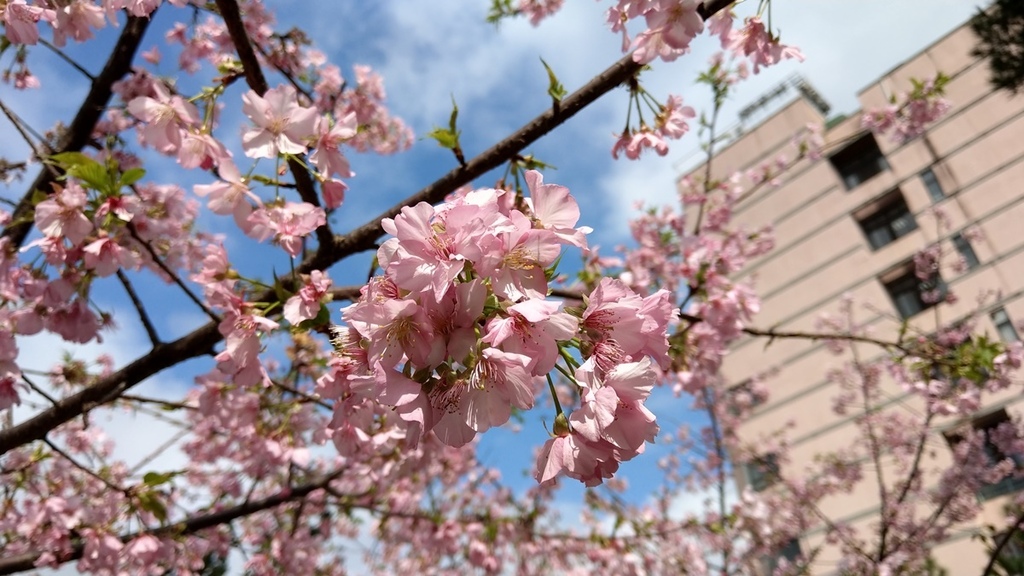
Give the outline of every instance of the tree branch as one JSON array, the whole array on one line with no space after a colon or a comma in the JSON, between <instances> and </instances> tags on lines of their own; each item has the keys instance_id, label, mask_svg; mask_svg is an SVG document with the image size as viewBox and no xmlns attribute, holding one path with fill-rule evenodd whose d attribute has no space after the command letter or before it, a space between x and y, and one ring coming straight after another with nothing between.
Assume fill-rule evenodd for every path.
<instances>
[{"instance_id":1,"label":"tree branch","mask_svg":"<svg viewBox=\"0 0 1024 576\"><path fill-rule=\"evenodd\" d=\"M216 512L195 516L186 520L157 528L121 535L120 540L125 543L144 535L151 535L155 537L170 537L190 535L203 530L231 522L236 519L290 502L301 500L316 490L322 489L341 474L345 469L339 469L317 481L282 490L276 495L242 504ZM34 569L36 562L43 553L33 551L16 556L0 559L0 575L10 574ZM72 546L71 553L60 558L62 562L69 562L81 558L84 550L84 543L78 542Z\"/></svg>"}]
</instances>

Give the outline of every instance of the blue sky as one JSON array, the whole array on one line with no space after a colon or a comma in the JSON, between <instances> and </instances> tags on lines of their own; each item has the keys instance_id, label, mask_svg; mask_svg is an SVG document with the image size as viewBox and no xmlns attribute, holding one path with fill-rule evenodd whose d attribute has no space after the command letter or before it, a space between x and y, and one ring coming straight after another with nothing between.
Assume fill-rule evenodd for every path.
<instances>
[{"instance_id":1,"label":"blue sky","mask_svg":"<svg viewBox=\"0 0 1024 576\"><path fill-rule=\"evenodd\" d=\"M392 112L406 120L418 137L447 122L452 96L459 104L463 146L468 157L483 150L551 105L540 58L544 58L570 92L620 57L618 36L605 29L603 12L610 2L570 0L561 13L536 29L524 21L507 21L497 28L484 22L488 0L341 2L303 3L300 11L292 0L272 0L282 31L297 26L306 30L315 43L349 76L352 64L369 64L383 75ZM739 85L725 110L723 124L732 125L738 110L793 73L803 74L832 105L835 113L855 111L857 90L963 21L974 11L975 2L964 0L776 0L772 22L786 43L798 45L808 57L804 64L786 62ZM638 198L654 204L673 201L673 182L683 168L694 163L698 142L693 136L675 144L667 158L647 154L640 162L611 161L610 150L625 118L626 90L608 95L526 151L559 168L544 175L546 181L567 185L581 202L582 223L596 229L590 240L606 253L628 240L627 216ZM357 225L456 166L453 156L429 140L417 140L413 150L391 157L356 155L351 158L355 173L345 204L333 218L339 230ZM9 85L0 85L1 99L40 130L71 116L85 89L67 66L38 49L31 62L44 87L35 93L15 93ZM660 63L643 76L646 88L661 99L669 92L682 94L685 102L701 111L710 105L706 90L692 82L717 46L717 40L698 38L692 54L668 65ZM526 486L533 481L521 475L546 433L531 416L518 436L501 430L486 434L479 451L485 460L499 466L514 485ZM146 297L162 299L164 312L156 318L164 338L178 337L206 320L172 288L135 274ZM268 257L279 272L289 267L278 251L265 250L233 234L227 244L241 270L268 279ZM633 499L644 499L660 448L654 447L624 469L634 485ZM173 55L161 37L172 17L182 13L169 7L162 8L143 46L159 45L166 58L162 71L172 73ZM662 394L652 401L667 433L679 422L692 419L685 406ZM152 179L190 185L211 181L202 174L183 174L161 160L150 165ZM336 284L353 283L367 274L369 254L336 266L332 271ZM0 119L0 155L15 159L25 153L6 120ZM118 361L127 361L138 351L131 341L142 334L128 313L120 315L130 336L112 340L123 349ZM194 363L186 369L158 376L167 389L181 390L202 367ZM237 107L227 109L221 119L223 133L237 133L244 121ZM126 305L118 286L96 296L98 301L116 311ZM223 218L205 214L200 224L228 234L233 226ZM25 182L16 182L0 190L6 198L20 197ZM101 50L90 56L75 54L96 69ZM478 186L491 186L500 174L491 174L477 181ZM742 15L757 7L754 1L738 8Z\"/></svg>"}]
</instances>

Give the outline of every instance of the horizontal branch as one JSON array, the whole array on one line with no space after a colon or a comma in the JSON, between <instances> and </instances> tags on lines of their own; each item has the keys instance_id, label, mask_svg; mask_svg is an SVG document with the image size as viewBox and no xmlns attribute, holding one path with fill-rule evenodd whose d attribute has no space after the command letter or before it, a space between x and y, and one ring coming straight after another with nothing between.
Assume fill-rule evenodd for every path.
<instances>
[{"instance_id":1,"label":"horizontal branch","mask_svg":"<svg viewBox=\"0 0 1024 576\"><path fill-rule=\"evenodd\" d=\"M302 499L315 491L323 488L342 473L342 468L317 481L284 490L273 496L245 503L216 512L195 516L186 520L158 528L127 534L120 537L121 542L127 543L143 535L150 535L156 537L169 537L190 535L203 530L229 523L239 518ZM0 559L0 575L10 574L34 569L43 552L30 552ZM84 551L84 544L79 542L72 545L70 555L61 557L61 563L80 559Z\"/></svg>"}]
</instances>

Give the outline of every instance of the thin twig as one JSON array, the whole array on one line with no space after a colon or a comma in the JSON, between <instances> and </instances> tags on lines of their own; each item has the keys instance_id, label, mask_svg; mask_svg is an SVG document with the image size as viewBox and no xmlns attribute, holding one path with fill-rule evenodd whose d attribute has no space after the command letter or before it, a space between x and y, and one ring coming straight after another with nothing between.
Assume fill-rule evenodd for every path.
<instances>
[{"instance_id":1,"label":"thin twig","mask_svg":"<svg viewBox=\"0 0 1024 576\"><path fill-rule=\"evenodd\" d=\"M151 321L147 312L129 280L122 270L118 269L116 274L126 291L136 310L140 320L151 342L154 346L159 345L161 341L154 326Z\"/></svg>"},{"instance_id":2,"label":"thin twig","mask_svg":"<svg viewBox=\"0 0 1024 576\"><path fill-rule=\"evenodd\" d=\"M55 46L48 41L42 38L37 41L50 50L67 63L87 78L92 82L96 81L96 77L81 65L66 54L60 49Z\"/></svg>"},{"instance_id":3,"label":"thin twig","mask_svg":"<svg viewBox=\"0 0 1024 576\"><path fill-rule=\"evenodd\" d=\"M118 486L87 467L83 465L48 439L44 437L43 441L50 449L65 459L74 466L88 475L98 480L112 490L126 495L130 495L127 490Z\"/></svg>"},{"instance_id":4,"label":"thin twig","mask_svg":"<svg viewBox=\"0 0 1024 576\"><path fill-rule=\"evenodd\" d=\"M26 131L23 121L0 100L0 110L12 124L22 138L30 147L34 156L38 159L42 160L46 158L48 152L39 149L33 140ZM51 164L44 162L44 167L48 168L55 177L59 176L57 169ZM49 146L44 140L40 139L43 145L49 150Z\"/></svg>"},{"instance_id":5,"label":"thin twig","mask_svg":"<svg viewBox=\"0 0 1024 576\"><path fill-rule=\"evenodd\" d=\"M171 278L172 281L182 289L190 300L191 300L199 307L215 322L219 323L221 319L195 295L189 287L182 281L178 275L167 266L148 241L143 240L139 235L133 223L128 222L127 227L132 237L142 245L149 254L154 263Z\"/></svg>"}]
</instances>

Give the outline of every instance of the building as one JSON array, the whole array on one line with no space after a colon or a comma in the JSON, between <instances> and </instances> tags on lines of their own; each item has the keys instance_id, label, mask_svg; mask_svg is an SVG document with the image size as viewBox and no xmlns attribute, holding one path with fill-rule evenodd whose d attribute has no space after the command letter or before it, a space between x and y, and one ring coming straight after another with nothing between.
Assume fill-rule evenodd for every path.
<instances>
[{"instance_id":1,"label":"building","mask_svg":"<svg viewBox=\"0 0 1024 576\"><path fill-rule=\"evenodd\" d=\"M922 335L934 331L937 316L944 322L964 317L977 306L974 296L985 290L998 290L999 296L989 299L977 329L1009 341L1019 338L1013 324L1024 316L1024 98L991 90L987 63L970 55L976 39L965 24L898 65L858 94L863 110L886 104L889 94L909 88L911 78L926 79L940 71L952 78L945 90L953 108L921 136L902 144L862 131L859 113L830 120L812 91L803 90L773 114L733 139L715 158L714 170L720 175L749 170L791 149L792 138L810 122L826 123L826 156L817 161L803 160L784 176L779 187L765 187L744 201L735 214L736 221L752 228L773 224L777 248L748 265L738 278L753 280L763 305L755 325L795 331L820 331L816 323L823 312L836 312L842 295L849 293L859 302L872 304L874 312L858 306L857 319L872 326L878 338L895 337L903 320ZM846 360L829 353L821 342L779 339L766 349L763 338L738 341L725 361L723 376L731 385L740 386L772 365L779 370L768 382L770 399L755 408L740 434L752 441L779 428L780 423L792 419L790 461L781 465L782 476L819 454L855 441L854 414L838 417L831 408L836 389L825 378L826 370ZM952 536L931 555L951 575L980 574L988 554L969 529ZM947 251L960 253L967 269L926 284L913 277L912 255L938 238ZM851 497L827 501L824 512L832 519L865 525L877 517L879 501L875 484L865 480ZM991 397L972 419L976 429L991 426L1011 415L1024 416L1020 392L1010 391ZM987 487L977 495L985 505L974 526L1005 525L1005 495L1024 486L1011 480ZM737 484L755 489L770 489L770 475L777 466L772 454L765 454L760 469L749 466L737 468ZM946 285L960 295L959 303L938 305L936 314L921 294ZM938 422L931 447L941 459L949 441L941 435L965 421ZM834 575L836 555L826 547L813 566L811 574ZM812 530L783 552L788 555L817 546L824 538ZM939 232L928 210L940 206L952 222L952 230ZM890 384L891 409L904 409L906 393ZM982 234L973 242L962 232L974 226ZM863 347L865 354L880 354L878 348Z\"/></svg>"}]
</instances>

